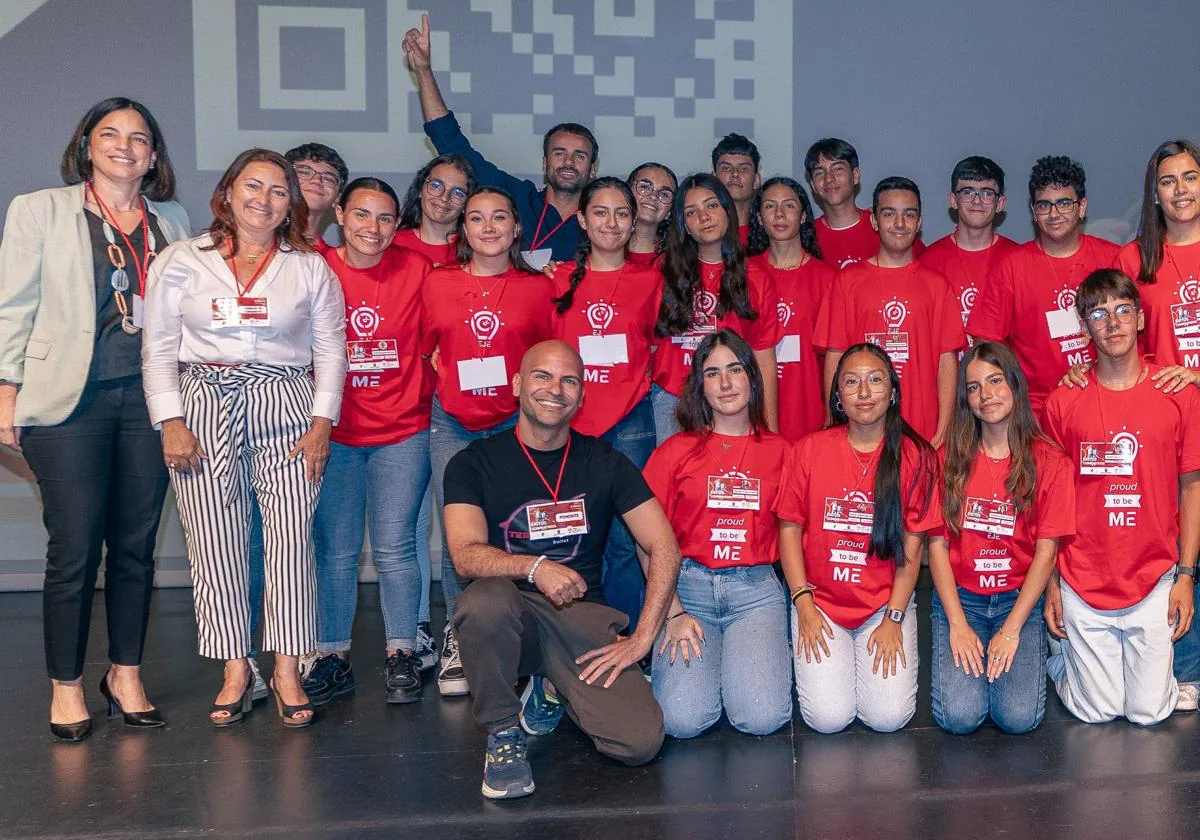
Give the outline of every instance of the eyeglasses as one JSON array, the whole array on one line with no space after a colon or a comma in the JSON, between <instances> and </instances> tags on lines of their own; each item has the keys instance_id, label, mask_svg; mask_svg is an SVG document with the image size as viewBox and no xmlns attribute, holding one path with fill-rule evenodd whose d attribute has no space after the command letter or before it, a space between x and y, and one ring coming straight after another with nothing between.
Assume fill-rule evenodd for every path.
<instances>
[{"instance_id":1,"label":"eyeglasses","mask_svg":"<svg viewBox=\"0 0 1200 840\"><path fill-rule=\"evenodd\" d=\"M1058 208L1059 213L1065 215L1070 212L1075 205L1079 204L1078 199L1061 198L1055 201L1043 200L1039 200L1032 202L1032 209L1035 214L1041 216L1048 215L1052 209Z\"/></svg>"},{"instance_id":2,"label":"eyeglasses","mask_svg":"<svg viewBox=\"0 0 1200 840\"><path fill-rule=\"evenodd\" d=\"M664 187L656 190L652 182L644 179L635 182L634 189L637 194L644 197L653 195L660 204L665 205L671 204L674 198L674 190Z\"/></svg>"},{"instance_id":3,"label":"eyeglasses","mask_svg":"<svg viewBox=\"0 0 1200 840\"><path fill-rule=\"evenodd\" d=\"M435 178L427 178L424 183L427 191L431 196L438 197L443 195L447 191L447 187L445 183L439 179ZM449 189L448 200L455 205L463 205L468 197L467 191L460 187L453 187Z\"/></svg>"},{"instance_id":4,"label":"eyeglasses","mask_svg":"<svg viewBox=\"0 0 1200 840\"><path fill-rule=\"evenodd\" d=\"M998 199L999 193L995 190L988 188L983 188L979 189L968 187L964 187L955 192L961 202L967 203L978 201L985 205L991 205Z\"/></svg>"},{"instance_id":5,"label":"eyeglasses","mask_svg":"<svg viewBox=\"0 0 1200 840\"><path fill-rule=\"evenodd\" d=\"M1132 304L1119 304L1110 311L1103 308L1096 308L1087 313L1086 320L1091 323L1097 325L1108 322L1110 317L1115 317L1118 322L1124 324L1131 322L1137 313L1137 308Z\"/></svg>"},{"instance_id":6,"label":"eyeglasses","mask_svg":"<svg viewBox=\"0 0 1200 840\"><path fill-rule=\"evenodd\" d=\"M856 376L847 376L842 378L838 386L838 390L843 393L853 393L859 391L861 381L866 382L870 391L876 393L882 392L886 390L889 384L888 378L881 376L869 376L866 380L861 380Z\"/></svg>"},{"instance_id":7,"label":"eyeglasses","mask_svg":"<svg viewBox=\"0 0 1200 840\"><path fill-rule=\"evenodd\" d=\"M303 181L308 181L317 180L322 187L334 189L340 185L341 181L340 177L336 173L319 172L311 167L304 165L295 165L293 168L298 180Z\"/></svg>"}]
</instances>

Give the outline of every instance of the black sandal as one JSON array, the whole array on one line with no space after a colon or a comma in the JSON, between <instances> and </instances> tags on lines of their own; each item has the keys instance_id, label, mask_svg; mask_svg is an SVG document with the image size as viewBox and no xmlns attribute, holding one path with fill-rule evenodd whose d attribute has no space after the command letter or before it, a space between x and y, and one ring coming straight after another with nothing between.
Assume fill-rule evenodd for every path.
<instances>
[{"instance_id":1,"label":"black sandal","mask_svg":"<svg viewBox=\"0 0 1200 840\"><path fill-rule=\"evenodd\" d=\"M313 706L311 702L293 706L285 704L279 691L275 688L273 678L271 679L270 688L274 694L278 714L283 725L288 728L299 729L311 725L315 717L315 713L305 718L298 718L295 716L306 711L313 712Z\"/></svg>"},{"instance_id":2,"label":"black sandal","mask_svg":"<svg viewBox=\"0 0 1200 840\"><path fill-rule=\"evenodd\" d=\"M217 728L223 728L237 723L243 720L253 707L253 694L254 680L251 674L246 689L240 699L232 703L226 704L213 703L209 715L210 723ZM218 718L212 716L221 712L229 713L227 717Z\"/></svg>"}]
</instances>

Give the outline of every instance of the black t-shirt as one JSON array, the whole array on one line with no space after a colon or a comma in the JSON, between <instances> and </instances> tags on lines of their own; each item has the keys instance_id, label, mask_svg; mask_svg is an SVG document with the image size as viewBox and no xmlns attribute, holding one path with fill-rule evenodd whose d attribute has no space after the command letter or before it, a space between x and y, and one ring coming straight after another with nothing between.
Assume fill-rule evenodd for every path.
<instances>
[{"instance_id":1,"label":"black t-shirt","mask_svg":"<svg viewBox=\"0 0 1200 840\"><path fill-rule=\"evenodd\" d=\"M514 430L475 441L451 458L444 475L444 504L472 504L482 509L488 522L488 544L510 553L536 556L545 554L549 560L565 563L583 577L588 587L586 600L601 601L601 562L612 518L629 512L654 497L641 473L630 460L603 441L572 431L569 455L558 494L559 503L582 499L588 527L587 534L539 539L531 539L528 508L552 502L551 495L524 453ZM527 450L552 488L558 478L565 447L549 451ZM518 587L536 589L521 579Z\"/></svg>"}]
</instances>

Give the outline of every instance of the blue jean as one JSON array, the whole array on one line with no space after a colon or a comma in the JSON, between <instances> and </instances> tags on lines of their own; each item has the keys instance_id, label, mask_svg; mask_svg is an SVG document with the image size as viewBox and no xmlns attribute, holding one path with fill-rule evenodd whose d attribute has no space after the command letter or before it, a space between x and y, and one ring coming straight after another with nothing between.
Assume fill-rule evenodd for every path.
<instances>
[{"instance_id":1,"label":"blue jean","mask_svg":"<svg viewBox=\"0 0 1200 840\"><path fill-rule=\"evenodd\" d=\"M666 733L676 738L694 738L718 722L723 708L732 726L744 733L766 735L785 725L792 717L792 668L788 633L788 599L770 564L714 570L686 558L681 565L677 589L682 606L700 623L704 633L702 658L693 657L687 664L679 653L671 664L668 651L655 657L652 669L652 689L663 711ZM656 653L662 640L662 633L655 645Z\"/></svg>"},{"instance_id":2,"label":"blue jean","mask_svg":"<svg viewBox=\"0 0 1200 840\"><path fill-rule=\"evenodd\" d=\"M1174 656L1173 673L1180 684L1191 684L1200 683L1200 616L1196 616L1188 633L1174 643ZM1194 585L1194 601L1197 611L1200 612L1200 585Z\"/></svg>"},{"instance_id":3,"label":"blue jean","mask_svg":"<svg viewBox=\"0 0 1200 840\"><path fill-rule=\"evenodd\" d=\"M1042 599L1038 601L1020 630L1018 648L1009 671L989 684L986 675L975 677L955 667L949 640L949 623L942 603L935 590L932 609L933 660L932 681L932 707L934 720L940 727L954 734L967 734L977 729L989 715L999 728L1010 734L1027 733L1039 725L1045 711L1046 681L1047 635L1042 616ZM1017 600L1018 589L989 596L976 594L959 587L958 595L968 622L986 650L993 635L1000 630Z\"/></svg>"},{"instance_id":4,"label":"blue jean","mask_svg":"<svg viewBox=\"0 0 1200 840\"><path fill-rule=\"evenodd\" d=\"M654 383L650 391L654 425L657 445L661 445L667 439L680 431L679 425L675 413L679 398Z\"/></svg>"},{"instance_id":5,"label":"blue jean","mask_svg":"<svg viewBox=\"0 0 1200 840\"><path fill-rule=\"evenodd\" d=\"M605 603L627 614L630 620L629 633L634 631L642 607L645 591L645 579L637 554L636 545L628 528L619 517L614 517L606 543L602 564L602 589ZM632 410L600 438L627 457L639 470L643 468L655 447L654 419L650 400L648 396L637 403Z\"/></svg>"},{"instance_id":6,"label":"blue jean","mask_svg":"<svg viewBox=\"0 0 1200 840\"><path fill-rule=\"evenodd\" d=\"M421 579L420 597L418 611L418 623L428 623L430 618L431 567L430 546L430 534L432 522L433 495L432 484L427 483L419 514L416 521L415 535L417 556Z\"/></svg>"},{"instance_id":7,"label":"blue jean","mask_svg":"<svg viewBox=\"0 0 1200 840\"><path fill-rule=\"evenodd\" d=\"M434 397L432 407L429 446L434 502L442 528L442 574L441 583L446 609L446 624L450 625L454 615L455 602L465 587L465 581L455 571L445 537L444 516L444 476L446 467L453 456L476 440L488 438L514 428L517 421L517 413L491 428L480 431L471 431L466 428L442 408L438 399Z\"/></svg>"},{"instance_id":8,"label":"blue jean","mask_svg":"<svg viewBox=\"0 0 1200 840\"><path fill-rule=\"evenodd\" d=\"M249 543L249 561L250 635L251 639L250 658L256 657L258 652L257 645L258 631L261 618L265 583L265 573L264 558L265 548L262 517L256 497L251 500L251 521Z\"/></svg>"},{"instance_id":9,"label":"blue jean","mask_svg":"<svg viewBox=\"0 0 1200 840\"><path fill-rule=\"evenodd\" d=\"M318 609L318 652L325 654L349 651L358 593L358 568L364 540L364 519L370 534L373 560L378 571L378 585L388 651L414 649L420 592L420 572L416 553L415 526L428 480L429 460L429 432L422 431L399 443L379 446L349 446L332 442L313 527L316 552Z\"/></svg>"}]
</instances>

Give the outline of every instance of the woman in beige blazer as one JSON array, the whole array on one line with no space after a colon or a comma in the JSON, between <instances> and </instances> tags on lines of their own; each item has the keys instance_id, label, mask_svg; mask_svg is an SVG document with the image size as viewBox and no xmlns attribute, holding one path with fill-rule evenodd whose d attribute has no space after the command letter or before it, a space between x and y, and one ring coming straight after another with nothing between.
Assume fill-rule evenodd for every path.
<instances>
[{"instance_id":1,"label":"woman in beige blazer","mask_svg":"<svg viewBox=\"0 0 1200 840\"><path fill-rule=\"evenodd\" d=\"M111 716L121 715L128 726L157 727L165 722L143 692L140 667L153 581L153 550L168 482L159 434L150 425L140 374L142 302L149 265L158 250L191 234L186 213L173 199L175 180L163 138L155 119L142 104L118 96L98 103L83 116L63 155L61 170L65 186L17 196L10 204L0 247L0 443L23 453L39 483L49 539L44 594L44 630L47 664L52 687L50 726L54 736L79 741L92 732L81 680L94 590L102 553L106 558L105 597L111 666L99 685Z\"/></svg>"}]
</instances>

